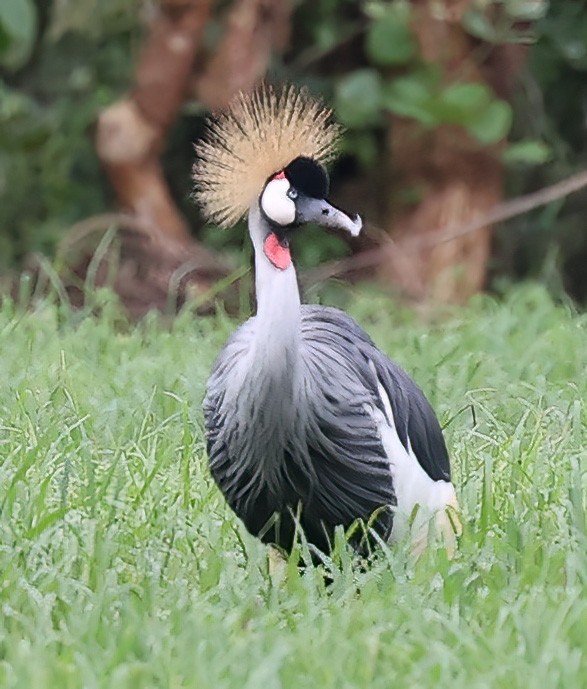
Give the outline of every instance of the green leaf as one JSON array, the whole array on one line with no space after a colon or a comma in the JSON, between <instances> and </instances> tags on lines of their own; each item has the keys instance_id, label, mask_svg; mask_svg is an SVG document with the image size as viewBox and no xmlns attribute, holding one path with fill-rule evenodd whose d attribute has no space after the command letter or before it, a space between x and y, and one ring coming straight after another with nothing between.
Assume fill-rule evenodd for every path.
<instances>
[{"instance_id":1,"label":"green leaf","mask_svg":"<svg viewBox=\"0 0 587 689\"><path fill-rule=\"evenodd\" d=\"M11 40L2 23L0 21L0 64L2 64L2 56L9 47L11 42Z\"/></svg>"},{"instance_id":2,"label":"green leaf","mask_svg":"<svg viewBox=\"0 0 587 689\"><path fill-rule=\"evenodd\" d=\"M537 21L543 18L547 13L549 4L547 0L509 0L506 4L506 11L509 16L514 18L519 21Z\"/></svg>"},{"instance_id":3,"label":"green leaf","mask_svg":"<svg viewBox=\"0 0 587 689\"><path fill-rule=\"evenodd\" d=\"M467 131L479 141L483 144L492 144L497 142L506 137L510 129L512 118L512 110L508 103L497 99L490 102L487 107L477 114L473 121L466 126Z\"/></svg>"},{"instance_id":4,"label":"green leaf","mask_svg":"<svg viewBox=\"0 0 587 689\"><path fill-rule=\"evenodd\" d=\"M3 44L4 48L0 54L0 62L12 68L17 68L25 62L30 54L36 34L37 22L36 10L31 0L0 0L0 31L4 38Z\"/></svg>"},{"instance_id":5,"label":"green leaf","mask_svg":"<svg viewBox=\"0 0 587 689\"><path fill-rule=\"evenodd\" d=\"M502 155L502 160L507 164L541 165L551 159L552 155L551 149L544 142L537 140L524 140L509 145Z\"/></svg>"},{"instance_id":6,"label":"green leaf","mask_svg":"<svg viewBox=\"0 0 587 689\"><path fill-rule=\"evenodd\" d=\"M400 65L408 62L417 54L417 46L408 23L403 21L396 13L388 12L381 18L372 22L366 37L366 48L368 56L377 64L386 65Z\"/></svg>"},{"instance_id":7,"label":"green leaf","mask_svg":"<svg viewBox=\"0 0 587 689\"><path fill-rule=\"evenodd\" d=\"M492 99L492 94L487 86L477 83L455 83L443 90L439 97L438 110L439 118L444 122L466 126L475 120L479 112L488 106Z\"/></svg>"},{"instance_id":8,"label":"green leaf","mask_svg":"<svg viewBox=\"0 0 587 689\"><path fill-rule=\"evenodd\" d=\"M463 110L477 110L487 105L492 99L492 94L488 87L480 83L455 83L448 86L442 93L442 102L448 106L454 107Z\"/></svg>"},{"instance_id":9,"label":"green leaf","mask_svg":"<svg viewBox=\"0 0 587 689\"><path fill-rule=\"evenodd\" d=\"M13 39L20 40L28 40L34 32L35 28L35 10L30 0L3 0L0 4L0 22L3 26L5 30Z\"/></svg>"},{"instance_id":10,"label":"green leaf","mask_svg":"<svg viewBox=\"0 0 587 689\"><path fill-rule=\"evenodd\" d=\"M485 12L476 8L471 8L464 13L462 20L462 25L465 31L471 35L484 41L490 43L498 43L500 38L499 33L496 28L489 19Z\"/></svg>"},{"instance_id":11,"label":"green leaf","mask_svg":"<svg viewBox=\"0 0 587 689\"><path fill-rule=\"evenodd\" d=\"M374 164L379 153L379 144L373 131L368 129L356 129L346 131L341 143L340 152L350 154L357 159L365 169Z\"/></svg>"},{"instance_id":12,"label":"green leaf","mask_svg":"<svg viewBox=\"0 0 587 689\"><path fill-rule=\"evenodd\" d=\"M385 108L397 115L415 119L428 128L438 124L438 118L436 114L435 77L425 70L421 72L415 72L388 82L383 88L383 104Z\"/></svg>"},{"instance_id":13,"label":"green leaf","mask_svg":"<svg viewBox=\"0 0 587 689\"><path fill-rule=\"evenodd\" d=\"M472 7L464 13L461 23L466 32L486 42L494 44L525 44L534 42L536 38L533 31L533 24L546 13L547 3L543 0L502 0L504 14L492 15L487 7ZM496 16L503 18L500 20L496 19Z\"/></svg>"},{"instance_id":14,"label":"green leaf","mask_svg":"<svg viewBox=\"0 0 587 689\"><path fill-rule=\"evenodd\" d=\"M378 72L372 69L360 69L349 74L339 81L336 88L335 97L337 115L344 124L350 127L361 127L367 124L374 124L379 118L381 106L382 91L381 78Z\"/></svg>"}]
</instances>

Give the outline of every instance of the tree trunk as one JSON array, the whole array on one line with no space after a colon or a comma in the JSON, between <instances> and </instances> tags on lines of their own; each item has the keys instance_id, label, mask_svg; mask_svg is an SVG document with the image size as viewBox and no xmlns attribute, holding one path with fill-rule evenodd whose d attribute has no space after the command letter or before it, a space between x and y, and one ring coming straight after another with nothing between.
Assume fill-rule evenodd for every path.
<instances>
[{"instance_id":1,"label":"tree trunk","mask_svg":"<svg viewBox=\"0 0 587 689\"><path fill-rule=\"evenodd\" d=\"M163 174L160 158L168 130L191 89L208 108L223 107L239 90L248 91L263 77L274 49L283 50L289 37L290 0L234 0L224 19L225 32L209 60L201 46L202 32L211 15L212 0L161 0L150 21L147 37L135 74L135 84L130 94L104 110L98 119L96 147L122 209L129 214L115 217L120 247L116 256L109 253L95 270L95 285L111 284L131 316L140 317L151 308L166 309L170 302L180 306L191 291L201 294L230 272L229 265L192 238L186 222L173 201ZM94 254L95 244L112 219L107 216L90 220L83 228L79 242L73 238L79 260L72 267L72 273L84 282ZM86 295L71 288L72 301L83 303ZM112 265L118 266L112 283L107 282Z\"/></svg>"},{"instance_id":2,"label":"tree trunk","mask_svg":"<svg viewBox=\"0 0 587 689\"><path fill-rule=\"evenodd\" d=\"M387 229L400 247L405 246L413 258L410 271L404 271L400 277L400 287L412 296L446 302L463 302L484 287L491 248L492 227L487 227L439 246L430 246L431 242L421 242L418 249L418 239L432 231L461 225L488 211L502 199L503 174L499 156L500 146L484 146L469 136L461 127L445 125L427 131L416 121L392 115L388 137L396 200L416 190L422 200L418 205L391 210ZM471 0L413 0L413 29L417 37L423 59L440 67L446 84L456 81L492 83L476 62L474 48L479 45L463 31L460 21ZM382 280L398 284L397 267L387 262L378 270Z\"/></svg>"},{"instance_id":3,"label":"tree trunk","mask_svg":"<svg viewBox=\"0 0 587 689\"><path fill-rule=\"evenodd\" d=\"M211 109L223 108L240 91L246 92L252 89L265 74L273 52L284 52L289 39L291 7L290 0L236 0L225 20L225 32L215 52L209 61L203 74L197 75L193 85L197 97Z\"/></svg>"},{"instance_id":4,"label":"tree trunk","mask_svg":"<svg viewBox=\"0 0 587 689\"><path fill-rule=\"evenodd\" d=\"M212 0L161 0L150 22L148 36L136 69L134 86L129 96L105 109L99 116L96 141L98 154L105 167L122 209L128 211L144 224L149 225L176 241L191 242L189 230L170 195L159 160L169 127L174 121L188 91L195 83L197 95L208 108L223 107L240 90L249 91L265 73L274 47L281 51L285 46L289 30L290 4L288 0L236 0L225 18L226 30L215 52L202 69L204 58L200 43L203 30L210 17Z\"/></svg>"},{"instance_id":5,"label":"tree trunk","mask_svg":"<svg viewBox=\"0 0 587 689\"><path fill-rule=\"evenodd\" d=\"M190 234L185 221L174 204L164 178L159 158L165 143L166 134L184 99L202 33L210 14L211 0L161 0L160 7L156 10L149 27L149 34L136 70L134 87L131 95L107 108L100 115L97 128L97 150L115 190L122 208L129 211L142 222L178 241L189 242Z\"/></svg>"}]
</instances>

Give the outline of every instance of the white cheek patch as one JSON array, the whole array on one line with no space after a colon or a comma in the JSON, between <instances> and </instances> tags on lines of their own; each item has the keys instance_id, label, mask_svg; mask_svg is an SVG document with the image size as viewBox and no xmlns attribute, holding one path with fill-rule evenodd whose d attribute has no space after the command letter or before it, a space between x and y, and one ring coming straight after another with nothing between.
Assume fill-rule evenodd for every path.
<instances>
[{"instance_id":1,"label":"white cheek patch","mask_svg":"<svg viewBox=\"0 0 587 689\"><path fill-rule=\"evenodd\" d=\"M284 226L289 225L295 221L296 211L294 201L287 196L287 192L290 187L289 181L284 178L271 180L266 186L261 197L260 205L263 211L270 220L280 225Z\"/></svg>"}]
</instances>

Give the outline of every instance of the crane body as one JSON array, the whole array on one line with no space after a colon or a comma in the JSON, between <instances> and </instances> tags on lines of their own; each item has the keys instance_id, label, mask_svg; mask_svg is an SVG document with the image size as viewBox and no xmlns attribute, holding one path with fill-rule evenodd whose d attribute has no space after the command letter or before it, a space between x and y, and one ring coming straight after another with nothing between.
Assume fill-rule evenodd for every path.
<instances>
[{"instance_id":1,"label":"crane body","mask_svg":"<svg viewBox=\"0 0 587 689\"><path fill-rule=\"evenodd\" d=\"M318 161L324 153L321 133L327 141L336 137L312 101L305 101L295 92L288 92L281 100L262 94L241 102L226 118L215 125L196 171L200 201L210 217L227 225L247 207L249 232L254 247L257 312L234 333L218 357L209 381L204 406L210 471L228 503L249 530L264 541L290 550L299 528L312 546L328 552L336 526L347 527L360 518L383 540L400 538L414 528L418 543L424 542L432 519L452 544L458 527L446 508L457 507L448 454L438 421L425 396L407 374L383 354L353 319L339 309L302 304L288 242L298 226L308 221L358 234L362 221L327 203L328 177ZM230 186L243 171L226 156L241 143L237 132L244 129L255 146L267 145L268 131L278 132L273 153L280 154L283 128L293 127L293 138L307 126L296 147L288 137L288 151L274 163L267 154L267 167L237 204L240 187ZM247 131L238 117L248 118L256 130ZM308 129L316 139L307 151ZM242 163L248 150L235 155ZM252 165L259 153L249 152Z\"/></svg>"}]
</instances>

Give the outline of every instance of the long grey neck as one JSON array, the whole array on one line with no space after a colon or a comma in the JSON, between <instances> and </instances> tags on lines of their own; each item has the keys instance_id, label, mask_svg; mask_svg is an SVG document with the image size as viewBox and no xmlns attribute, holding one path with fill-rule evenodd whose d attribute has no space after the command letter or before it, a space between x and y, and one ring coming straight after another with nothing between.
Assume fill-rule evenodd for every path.
<instances>
[{"instance_id":1,"label":"long grey neck","mask_svg":"<svg viewBox=\"0 0 587 689\"><path fill-rule=\"evenodd\" d=\"M263 243L271 228L261 214L256 202L249 211L249 230L255 251L255 270L257 309L254 344L259 365L274 376L280 378L285 374L293 375L299 354L300 324L300 299L295 270L292 264L284 270L277 269L264 254Z\"/></svg>"},{"instance_id":2,"label":"long grey neck","mask_svg":"<svg viewBox=\"0 0 587 689\"><path fill-rule=\"evenodd\" d=\"M249 213L249 229L255 252L257 313L252 322L252 331L246 354L246 360L242 361L242 378L237 373L227 385L235 385L235 390L226 396L226 404L234 404L240 421L233 437L240 459L243 478L251 488L249 497L254 497L262 486L266 486L278 496L283 475L283 465L295 423L300 391L300 346L301 342L300 321L300 300L295 271L293 264L284 270L277 269L265 255L263 248L264 241L271 229L255 203Z\"/></svg>"}]
</instances>

